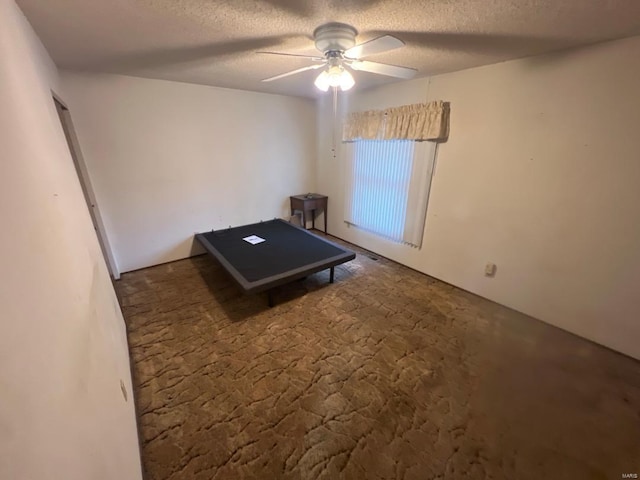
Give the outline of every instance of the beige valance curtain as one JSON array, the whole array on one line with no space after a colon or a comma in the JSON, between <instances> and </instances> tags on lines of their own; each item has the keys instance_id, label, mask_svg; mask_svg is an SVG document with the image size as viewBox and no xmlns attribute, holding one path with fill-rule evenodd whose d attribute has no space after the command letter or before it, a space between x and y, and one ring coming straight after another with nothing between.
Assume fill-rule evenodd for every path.
<instances>
[{"instance_id":1,"label":"beige valance curtain","mask_svg":"<svg viewBox=\"0 0 640 480\"><path fill-rule=\"evenodd\" d=\"M447 139L449 131L449 103L440 101L436 101L428 103L408 105L390 108L384 110L357 112L348 115L343 128L343 141L351 141L362 139L382 139L386 140L399 139L442 142Z\"/></svg>"}]
</instances>

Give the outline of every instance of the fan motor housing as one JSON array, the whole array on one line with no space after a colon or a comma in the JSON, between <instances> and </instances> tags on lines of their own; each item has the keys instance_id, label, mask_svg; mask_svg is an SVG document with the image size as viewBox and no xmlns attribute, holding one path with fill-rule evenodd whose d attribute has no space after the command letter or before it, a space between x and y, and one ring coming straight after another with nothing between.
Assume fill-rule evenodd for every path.
<instances>
[{"instance_id":1,"label":"fan motor housing","mask_svg":"<svg viewBox=\"0 0 640 480\"><path fill-rule=\"evenodd\" d=\"M355 38L357 34L357 30L352 26L341 23L333 22L322 25L315 29L314 34L315 45L318 50L324 53L334 51L343 52L356 45Z\"/></svg>"}]
</instances>

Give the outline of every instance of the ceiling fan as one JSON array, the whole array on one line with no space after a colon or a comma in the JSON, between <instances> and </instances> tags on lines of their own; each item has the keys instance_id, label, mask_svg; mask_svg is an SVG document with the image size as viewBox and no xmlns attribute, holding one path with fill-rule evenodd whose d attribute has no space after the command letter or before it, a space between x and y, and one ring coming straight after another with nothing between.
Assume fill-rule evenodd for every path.
<instances>
[{"instance_id":1,"label":"ceiling fan","mask_svg":"<svg viewBox=\"0 0 640 480\"><path fill-rule=\"evenodd\" d=\"M313 84L322 91L327 91L330 87L339 88L344 91L353 87L355 81L349 70L364 71L404 79L411 79L418 71L411 68L363 60L361 58L376 54L385 52L404 46L404 41L390 35L381 36L357 45L355 39L358 32L354 27L341 23L333 22L322 25L315 29L313 35L315 46L323 55L319 56L274 52L256 52L261 54L280 55L306 58L316 63L265 79L261 82L269 82L310 70L323 69Z\"/></svg>"}]
</instances>

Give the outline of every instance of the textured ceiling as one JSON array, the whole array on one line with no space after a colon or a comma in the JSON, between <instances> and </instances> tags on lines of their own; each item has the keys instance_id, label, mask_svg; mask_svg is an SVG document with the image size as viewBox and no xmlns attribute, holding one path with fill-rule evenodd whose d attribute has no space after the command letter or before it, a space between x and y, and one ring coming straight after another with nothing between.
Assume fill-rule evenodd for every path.
<instances>
[{"instance_id":1,"label":"textured ceiling","mask_svg":"<svg viewBox=\"0 0 640 480\"><path fill-rule=\"evenodd\" d=\"M261 79L307 65L304 59L256 54L257 49L316 55L311 35L315 27L331 20L352 24L359 32L358 43L388 32L403 40L407 45L391 52L370 56L368 60L417 68L419 77L442 73L640 33L640 0L322 0L314 1L278 0L16 0L57 64L63 68L101 72L108 72L257 91L312 97L321 94L312 87L317 71L310 71L270 83L260 83ZM364 72L355 72L356 88L361 89L398 80Z\"/></svg>"}]
</instances>

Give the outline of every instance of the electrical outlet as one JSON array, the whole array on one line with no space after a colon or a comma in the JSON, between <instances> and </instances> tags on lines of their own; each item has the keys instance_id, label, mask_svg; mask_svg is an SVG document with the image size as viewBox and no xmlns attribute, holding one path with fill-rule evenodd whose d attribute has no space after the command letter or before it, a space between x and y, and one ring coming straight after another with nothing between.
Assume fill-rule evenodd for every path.
<instances>
[{"instance_id":1,"label":"electrical outlet","mask_svg":"<svg viewBox=\"0 0 640 480\"><path fill-rule=\"evenodd\" d=\"M489 262L488 262L485 267L485 276L490 277L494 277L496 273L497 268L496 264Z\"/></svg>"}]
</instances>

